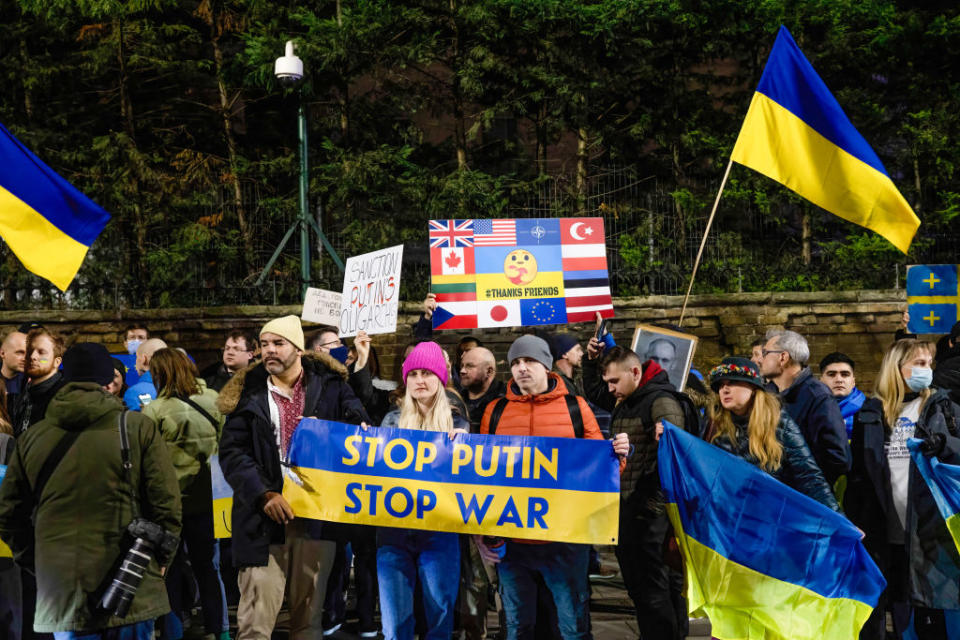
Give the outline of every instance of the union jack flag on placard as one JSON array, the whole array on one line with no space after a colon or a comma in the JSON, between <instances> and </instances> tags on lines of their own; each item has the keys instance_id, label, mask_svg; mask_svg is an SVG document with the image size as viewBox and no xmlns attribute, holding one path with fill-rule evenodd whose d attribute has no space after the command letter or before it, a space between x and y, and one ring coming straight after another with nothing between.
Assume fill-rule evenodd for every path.
<instances>
[{"instance_id":1,"label":"union jack flag on placard","mask_svg":"<svg viewBox=\"0 0 960 640\"><path fill-rule=\"evenodd\" d=\"M429 220L429 235L431 248L467 247L473 247L473 220Z\"/></svg>"}]
</instances>

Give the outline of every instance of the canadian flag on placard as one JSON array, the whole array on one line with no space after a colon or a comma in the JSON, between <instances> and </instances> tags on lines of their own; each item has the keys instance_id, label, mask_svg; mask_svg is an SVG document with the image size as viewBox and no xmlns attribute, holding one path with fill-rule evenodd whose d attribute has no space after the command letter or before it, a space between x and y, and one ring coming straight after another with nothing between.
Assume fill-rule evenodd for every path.
<instances>
[{"instance_id":1,"label":"canadian flag on placard","mask_svg":"<svg viewBox=\"0 0 960 640\"><path fill-rule=\"evenodd\" d=\"M431 248L431 275L466 275L475 273L474 258L474 248L454 247L456 248Z\"/></svg>"}]
</instances>

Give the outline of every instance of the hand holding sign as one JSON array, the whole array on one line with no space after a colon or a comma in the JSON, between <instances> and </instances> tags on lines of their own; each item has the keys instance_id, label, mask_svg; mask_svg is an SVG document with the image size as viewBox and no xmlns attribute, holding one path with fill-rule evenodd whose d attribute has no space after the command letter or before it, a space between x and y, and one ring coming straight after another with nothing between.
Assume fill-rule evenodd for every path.
<instances>
[{"instance_id":1,"label":"hand holding sign","mask_svg":"<svg viewBox=\"0 0 960 640\"><path fill-rule=\"evenodd\" d=\"M265 494L266 501L262 509L266 515L279 524L286 524L294 519L294 514L293 510L285 498L280 493L269 491Z\"/></svg>"}]
</instances>

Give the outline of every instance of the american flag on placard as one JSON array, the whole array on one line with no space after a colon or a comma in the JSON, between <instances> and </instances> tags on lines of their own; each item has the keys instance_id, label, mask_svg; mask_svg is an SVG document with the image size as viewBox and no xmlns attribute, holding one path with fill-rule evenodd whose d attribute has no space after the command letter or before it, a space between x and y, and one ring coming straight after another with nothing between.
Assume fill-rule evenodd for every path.
<instances>
[{"instance_id":1,"label":"american flag on placard","mask_svg":"<svg viewBox=\"0 0 960 640\"><path fill-rule=\"evenodd\" d=\"M429 220L429 235L431 248L464 247L473 247L473 228L474 222L471 218L466 220Z\"/></svg>"},{"instance_id":2,"label":"american flag on placard","mask_svg":"<svg viewBox=\"0 0 960 640\"><path fill-rule=\"evenodd\" d=\"M474 221L473 232L473 241L476 246L512 246L517 244L516 227L516 221L512 219L478 219Z\"/></svg>"}]
</instances>

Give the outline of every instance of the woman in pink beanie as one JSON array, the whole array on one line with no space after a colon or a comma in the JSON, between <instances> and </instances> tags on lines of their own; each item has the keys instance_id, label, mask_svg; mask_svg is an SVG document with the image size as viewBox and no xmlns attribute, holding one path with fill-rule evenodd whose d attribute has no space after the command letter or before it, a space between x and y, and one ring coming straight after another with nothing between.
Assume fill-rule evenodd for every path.
<instances>
[{"instance_id":1,"label":"woman in pink beanie","mask_svg":"<svg viewBox=\"0 0 960 640\"><path fill-rule=\"evenodd\" d=\"M452 634L454 609L459 585L460 557L459 537L454 533L380 527L378 531L377 565L380 595L382 630L386 640L412 640L414 636L414 589L419 577L428 628L423 636L424 640L449 640ZM448 378L447 362L440 346L433 342L420 342L403 362L402 371L405 390L400 407L385 416L381 426L446 432L451 435L469 430L469 421L452 410L444 388Z\"/></svg>"}]
</instances>

